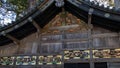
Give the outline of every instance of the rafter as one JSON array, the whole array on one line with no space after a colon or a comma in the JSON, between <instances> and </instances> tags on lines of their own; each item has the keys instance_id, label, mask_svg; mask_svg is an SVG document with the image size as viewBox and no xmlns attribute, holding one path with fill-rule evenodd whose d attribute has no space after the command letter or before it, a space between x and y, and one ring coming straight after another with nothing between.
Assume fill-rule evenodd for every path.
<instances>
[{"instance_id":1,"label":"rafter","mask_svg":"<svg viewBox=\"0 0 120 68\"><path fill-rule=\"evenodd\" d=\"M49 0L45 0L44 2L37 7L39 9L46 4Z\"/></svg>"},{"instance_id":2,"label":"rafter","mask_svg":"<svg viewBox=\"0 0 120 68\"><path fill-rule=\"evenodd\" d=\"M39 33L41 29L41 27L37 24L38 23L33 20L32 21L32 23L36 28Z\"/></svg>"},{"instance_id":3,"label":"rafter","mask_svg":"<svg viewBox=\"0 0 120 68\"><path fill-rule=\"evenodd\" d=\"M20 43L20 41L16 38L9 34L5 34L4 36L12 40L15 44L19 45Z\"/></svg>"},{"instance_id":4,"label":"rafter","mask_svg":"<svg viewBox=\"0 0 120 68\"><path fill-rule=\"evenodd\" d=\"M38 39L41 31L41 27L37 24L37 22L30 17L30 18L27 19L33 24L33 25L37 30L36 36Z\"/></svg>"}]
</instances>

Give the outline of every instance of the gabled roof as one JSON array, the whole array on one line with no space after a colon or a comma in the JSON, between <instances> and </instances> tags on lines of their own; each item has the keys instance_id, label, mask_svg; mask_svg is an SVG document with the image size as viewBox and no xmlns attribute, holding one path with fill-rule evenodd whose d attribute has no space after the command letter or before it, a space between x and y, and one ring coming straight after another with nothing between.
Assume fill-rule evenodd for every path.
<instances>
[{"instance_id":1,"label":"gabled roof","mask_svg":"<svg viewBox=\"0 0 120 68\"><path fill-rule=\"evenodd\" d=\"M37 8L31 13L21 19L21 20L15 22L19 22L2 30L0 30L1 31L0 36L0 46L7 44L11 42L12 42L12 40L2 35L8 34L19 40L20 40L29 35L37 31L37 29L33 25L31 21L29 21L29 17L30 18L33 20L42 28L47 24L49 23L49 21L53 19L56 15L62 11L62 8L64 8L66 12L67 11L71 13L77 17L83 20L87 23L88 19L89 8L90 9L94 9L92 17L92 24L95 25L99 26L112 31L119 32L120 30L120 15L119 13L115 13L110 11L107 11L103 9L102 10L99 8L94 7L94 4L93 6L83 2L76 2L78 3L72 2L72 0L65 0L65 6L61 8L60 7L56 7L54 2L48 3L48 2L44 5L43 5L42 9L37 9Z\"/></svg>"}]
</instances>

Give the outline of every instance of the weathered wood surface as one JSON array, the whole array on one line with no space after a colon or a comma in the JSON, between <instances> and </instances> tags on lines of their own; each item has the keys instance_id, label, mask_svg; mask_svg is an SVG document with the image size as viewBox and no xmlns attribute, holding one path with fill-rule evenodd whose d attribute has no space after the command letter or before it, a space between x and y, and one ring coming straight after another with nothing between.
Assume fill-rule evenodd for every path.
<instances>
[{"instance_id":1,"label":"weathered wood surface","mask_svg":"<svg viewBox=\"0 0 120 68\"><path fill-rule=\"evenodd\" d=\"M58 16L54 17L59 19L57 19L51 20L55 22L50 22L50 24L44 27L46 28L40 30L41 34L37 32L28 36L21 40L19 45L14 44L10 44L5 46L0 47L0 56L9 56L16 55L14 56L23 55L62 55L63 58L64 56L64 50L86 50L86 49L90 50L90 54L92 57L92 49L104 49L109 48L111 49L116 48L120 48L120 33L111 32L111 31L101 28L95 26L94 25L92 30L89 30L90 26L89 26L85 23L79 19L78 19L74 16L73 16L71 21L71 14L68 14L68 17L66 17L66 22L60 18L62 16ZM68 62L71 63L73 62L76 63L88 62L86 63L95 62L116 62L116 60L120 62L120 60L114 59L94 59L90 58L89 60L79 59L81 60L72 60L62 61L66 63ZM31 67L33 66L27 67L23 67L26 68L58 68L62 68L63 65L59 66L55 65L57 66L39 66ZM24 68L21 66L16 66L14 67L10 67L13 68ZM69 26L74 24L79 24L79 28L78 26ZM58 27L60 28L55 28ZM2 68L1 66L0 68ZM64 27L61 27L62 26ZM66 26L68 27L65 27Z\"/></svg>"},{"instance_id":2,"label":"weathered wood surface","mask_svg":"<svg viewBox=\"0 0 120 68\"><path fill-rule=\"evenodd\" d=\"M79 34L77 32L77 34L73 34L73 38L76 35L76 38L81 40L77 41L79 40L75 40L72 38L72 34L69 35L71 35L70 38L68 34L67 33L66 38L64 38L60 39L65 41L63 46L63 42L55 42L55 40L52 41L54 42L49 43L49 41L45 43L41 43L41 37L37 38L36 36L37 36L36 34L38 33L35 33L27 37L20 41L20 45L12 44L11 44L4 46L0 47L0 56L5 55L20 54L38 54L47 53L45 54L49 53L47 54L52 53L50 54L55 53L56 53L60 52L65 49L78 49L76 48L81 49L79 48L83 49L81 48L85 49L83 48L89 48L87 39L86 41L84 40L82 41L81 39L86 39L87 37L87 35L83 33ZM100 48L98 49L102 48L100 49L105 48L118 48L120 47L119 43L120 44L119 40L120 41L119 35L118 37L119 34L111 32L112 33L108 32L104 32L99 30L98 34L97 32L96 34L94 30L93 39L93 48ZM95 29L97 29L96 27ZM78 38L77 36L78 35ZM79 36L80 35L82 36Z\"/></svg>"}]
</instances>

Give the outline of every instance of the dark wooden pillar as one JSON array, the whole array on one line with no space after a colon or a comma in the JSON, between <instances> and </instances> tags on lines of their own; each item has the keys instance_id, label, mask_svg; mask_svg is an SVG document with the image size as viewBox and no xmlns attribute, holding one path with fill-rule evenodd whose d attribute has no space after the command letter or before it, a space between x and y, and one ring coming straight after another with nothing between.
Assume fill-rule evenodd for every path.
<instances>
[{"instance_id":1,"label":"dark wooden pillar","mask_svg":"<svg viewBox=\"0 0 120 68\"><path fill-rule=\"evenodd\" d=\"M92 21L92 14L94 10L93 8L90 8L88 14L88 27L89 25L88 34L88 39L89 43L88 43L90 50L90 68L94 68L94 64L92 60L93 60L92 51L93 46L92 41L92 28L93 30Z\"/></svg>"}]
</instances>

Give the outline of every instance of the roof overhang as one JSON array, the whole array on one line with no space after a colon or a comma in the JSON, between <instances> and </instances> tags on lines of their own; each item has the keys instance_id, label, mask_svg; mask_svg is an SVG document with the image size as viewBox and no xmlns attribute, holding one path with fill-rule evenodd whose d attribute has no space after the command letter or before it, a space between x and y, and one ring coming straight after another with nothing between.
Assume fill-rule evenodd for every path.
<instances>
[{"instance_id":1,"label":"roof overhang","mask_svg":"<svg viewBox=\"0 0 120 68\"><path fill-rule=\"evenodd\" d=\"M120 30L120 14L113 13L111 12L107 12L102 10L98 8L95 8L93 4L93 6L85 3L76 3L69 1L71 0L66 0L65 2L65 6L61 8L60 7L56 7L54 3L54 1L49 3L50 4L45 5L44 10L36 8L35 10L19 20L14 24L1 30L0 31L1 31L0 36L0 46L3 46L4 45L12 42L12 40L2 35L7 34L9 34L14 37L18 39L19 40L20 40L29 35L37 31L37 30L33 24L27 19L31 17L42 29L46 24L48 24L50 20L54 18L58 13L62 11L62 8L65 8L65 10L71 13L79 18L83 20L87 23L88 21L88 13L90 8L94 9L94 11L92 15L92 24L98 26L99 26L112 31L119 32ZM108 17L106 17L106 13L107 14L111 15Z\"/></svg>"}]
</instances>

